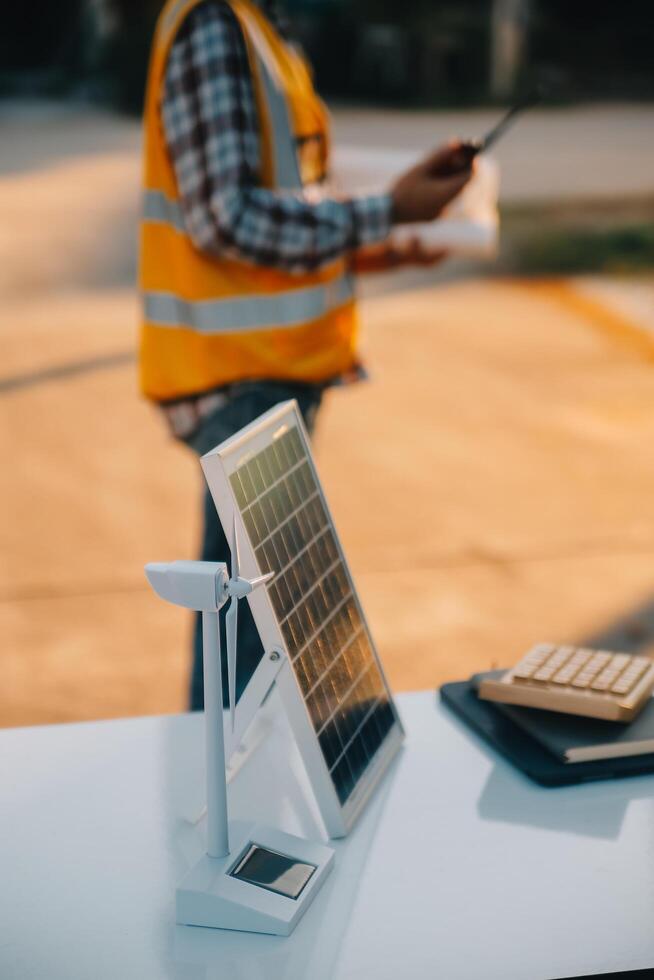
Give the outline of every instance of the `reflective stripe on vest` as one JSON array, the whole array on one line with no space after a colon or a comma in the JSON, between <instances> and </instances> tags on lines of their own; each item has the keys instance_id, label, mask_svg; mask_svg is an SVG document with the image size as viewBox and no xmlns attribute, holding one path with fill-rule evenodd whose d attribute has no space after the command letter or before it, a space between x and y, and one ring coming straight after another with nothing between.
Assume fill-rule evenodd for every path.
<instances>
[{"instance_id":1,"label":"reflective stripe on vest","mask_svg":"<svg viewBox=\"0 0 654 980\"><path fill-rule=\"evenodd\" d=\"M188 301L169 293L147 292L144 296L144 311L147 322L160 326L185 326L206 334L268 329L301 325L321 317L354 298L353 280L351 274L345 274L333 282L283 293L206 301ZM302 182L286 98L269 64L266 47L257 30L253 29L251 33L261 77L264 83L272 133L275 186L284 189L302 189ZM188 234L183 211L179 202L168 198L162 191L148 190L143 194L143 221L169 225L180 234Z\"/></svg>"},{"instance_id":2,"label":"reflective stripe on vest","mask_svg":"<svg viewBox=\"0 0 654 980\"><path fill-rule=\"evenodd\" d=\"M268 47L261 35L257 24L253 22L250 25L250 34L261 78L264 86L266 102L270 116L270 125L272 138L273 169L275 186L282 189L301 189L303 185L296 149L295 140L287 102L281 83L276 72L274 63L270 60Z\"/></svg>"},{"instance_id":3,"label":"reflective stripe on vest","mask_svg":"<svg viewBox=\"0 0 654 980\"><path fill-rule=\"evenodd\" d=\"M159 327L176 327L185 326L204 334L252 331L299 326L320 318L353 299L354 295L353 275L346 273L330 283L278 293L212 300L188 301L166 292L146 292L143 297L146 321Z\"/></svg>"},{"instance_id":4,"label":"reflective stripe on vest","mask_svg":"<svg viewBox=\"0 0 654 980\"><path fill-rule=\"evenodd\" d=\"M266 97L266 102L270 116L275 186L282 189L299 190L303 187L286 97L274 72L274 67L270 62L265 42L255 25L251 25L251 36L261 77L263 81ZM187 233L183 212L180 204L159 191L145 191L142 210L143 220L168 224L181 233ZM178 12L174 6L168 15L172 23ZM178 0L178 6L182 7L186 0Z\"/></svg>"},{"instance_id":5,"label":"reflective stripe on vest","mask_svg":"<svg viewBox=\"0 0 654 980\"><path fill-rule=\"evenodd\" d=\"M187 234L183 212L180 203L169 198L161 191L150 190L144 192L143 199L142 216L144 221L171 225L178 233Z\"/></svg>"}]
</instances>

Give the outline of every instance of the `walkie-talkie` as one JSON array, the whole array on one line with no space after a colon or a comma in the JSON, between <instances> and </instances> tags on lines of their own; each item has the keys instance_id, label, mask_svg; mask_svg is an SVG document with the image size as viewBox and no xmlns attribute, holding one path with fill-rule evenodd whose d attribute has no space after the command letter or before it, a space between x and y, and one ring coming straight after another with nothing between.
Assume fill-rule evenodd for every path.
<instances>
[{"instance_id":1,"label":"walkie-talkie","mask_svg":"<svg viewBox=\"0 0 654 980\"><path fill-rule=\"evenodd\" d=\"M515 121L518 115L542 101L543 95L543 90L541 86L537 86L507 111L497 123L480 139L463 142L452 155L446 166L446 170L439 170L439 176L450 176L462 170L469 168L473 160L477 155L486 151L499 140L499 139Z\"/></svg>"}]
</instances>

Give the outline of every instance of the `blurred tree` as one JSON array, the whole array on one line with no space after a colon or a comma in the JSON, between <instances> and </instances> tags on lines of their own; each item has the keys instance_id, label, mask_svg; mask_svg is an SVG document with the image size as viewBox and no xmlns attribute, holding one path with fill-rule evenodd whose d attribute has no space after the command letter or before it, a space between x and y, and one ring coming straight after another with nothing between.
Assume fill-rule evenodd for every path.
<instances>
[{"instance_id":1,"label":"blurred tree","mask_svg":"<svg viewBox=\"0 0 654 980\"><path fill-rule=\"evenodd\" d=\"M32 0L29 4L7 4L3 17L3 27L0 33L0 67L3 71L20 70L41 70L49 68L60 62L69 51L70 34L75 32L83 0L58 0L57 4L49 0Z\"/></svg>"},{"instance_id":2,"label":"blurred tree","mask_svg":"<svg viewBox=\"0 0 654 980\"><path fill-rule=\"evenodd\" d=\"M278 0L289 16L315 67L318 86L327 96L380 103L458 105L509 97L526 75L545 73L563 96L626 97L654 95L651 47L651 0L567 0L311 0ZM35 0L7 5L0 37L0 90L14 91L17 87L6 79L19 78L19 90L46 91L73 89L135 113L141 110L152 29L164 0Z\"/></svg>"},{"instance_id":3,"label":"blurred tree","mask_svg":"<svg viewBox=\"0 0 654 980\"><path fill-rule=\"evenodd\" d=\"M321 0L316 3L288 0L295 20L303 11L303 24L313 21L314 31L303 30L303 39L315 65L319 87L330 94L388 102L436 104L460 103L477 100L486 87L490 0L464 0L436 3L432 0L409 0L401 4L394 0Z\"/></svg>"},{"instance_id":4,"label":"blurred tree","mask_svg":"<svg viewBox=\"0 0 654 980\"><path fill-rule=\"evenodd\" d=\"M652 0L574 0L439 0L300 0L286 0L314 28L306 33L309 49L316 64L319 85L328 93L381 101L446 104L510 98L528 77L541 77L550 82L554 100L589 97L651 97L654 93L654 74L651 49Z\"/></svg>"},{"instance_id":5,"label":"blurred tree","mask_svg":"<svg viewBox=\"0 0 654 980\"><path fill-rule=\"evenodd\" d=\"M157 16L163 5L164 0L106 0L115 15L116 29L106 43L101 58L101 68L112 80L112 100L122 110L133 113L140 113L143 102L151 39Z\"/></svg>"},{"instance_id":6,"label":"blurred tree","mask_svg":"<svg viewBox=\"0 0 654 980\"><path fill-rule=\"evenodd\" d=\"M511 97L515 92L525 60L529 9L529 0L493 0L491 20L491 46L490 87L493 96L501 99Z\"/></svg>"},{"instance_id":7,"label":"blurred tree","mask_svg":"<svg viewBox=\"0 0 654 980\"><path fill-rule=\"evenodd\" d=\"M622 0L618 5L612 0L539 0L533 0L533 21L530 33L530 61L547 72L563 90L574 97L625 98L654 96L654 63L652 53L652 0Z\"/></svg>"},{"instance_id":8,"label":"blurred tree","mask_svg":"<svg viewBox=\"0 0 654 980\"><path fill-rule=\"evenodd\" d=\"M80 16L85 0L58 0L57 4L48 0L31 0L33 2L9 4L3 14L3 25L0 34L0 94L26 93L35 94L45 91L65 91L71 80L79 75L83 48L80 42Z\"/></svg>"}]
</instances>

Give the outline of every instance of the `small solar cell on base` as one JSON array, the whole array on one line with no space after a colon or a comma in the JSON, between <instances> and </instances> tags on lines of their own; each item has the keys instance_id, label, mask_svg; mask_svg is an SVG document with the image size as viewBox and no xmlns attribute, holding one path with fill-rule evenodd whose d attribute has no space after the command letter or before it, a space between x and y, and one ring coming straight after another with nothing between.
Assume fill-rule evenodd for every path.
<instances>
[{"instance_id":1,"label":"small solar cell on base","mask_svg":"<svg viewBox=\"0 0 654 980\"><path fill-rule=\"evenodd\" d=\"M316 870L317 867L251 842L245 853L230 874L233 877L284 896L293 900L298 898Z\"/></svg>"}]
</instances>

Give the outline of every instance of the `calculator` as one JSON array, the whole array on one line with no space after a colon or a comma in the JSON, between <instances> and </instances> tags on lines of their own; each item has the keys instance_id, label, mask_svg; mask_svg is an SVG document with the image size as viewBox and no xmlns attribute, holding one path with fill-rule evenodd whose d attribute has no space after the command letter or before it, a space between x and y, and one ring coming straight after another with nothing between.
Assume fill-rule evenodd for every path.
<instances>
[{"instance_id":1,"label":"calculator","mask_svg":"<svg viewBox=\"0 0 654 980\"><path fill-rule=\"evenodd\" d=\"M546 643L538 643L516 665L497 679L484 679L479 685L479 697L487 700L615 721L630 722L645 705L654 688L654 663L649 657Z\"/></svg>"}]
</instances>

